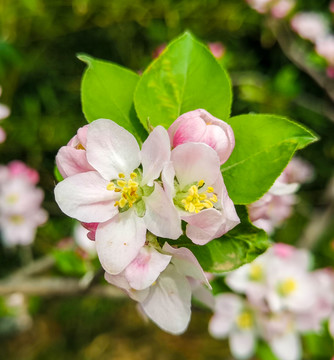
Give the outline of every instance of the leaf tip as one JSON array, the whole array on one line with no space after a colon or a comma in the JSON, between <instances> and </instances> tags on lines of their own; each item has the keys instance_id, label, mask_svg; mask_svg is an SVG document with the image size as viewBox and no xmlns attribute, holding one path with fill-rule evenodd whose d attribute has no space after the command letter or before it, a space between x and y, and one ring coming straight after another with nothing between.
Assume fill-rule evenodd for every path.
<instances>
[{"instance_id":1,"label":"leaf tip","mask_svg":"<svg viewBox=\"0 0 334 360\"><path fill-rule=\"evenodd\" d=\"M91 65L92 57L87 54L83 53L80 53L76 54L76 57L81 61L85 63L89 66Z\"/></svg>"}]
</instances>

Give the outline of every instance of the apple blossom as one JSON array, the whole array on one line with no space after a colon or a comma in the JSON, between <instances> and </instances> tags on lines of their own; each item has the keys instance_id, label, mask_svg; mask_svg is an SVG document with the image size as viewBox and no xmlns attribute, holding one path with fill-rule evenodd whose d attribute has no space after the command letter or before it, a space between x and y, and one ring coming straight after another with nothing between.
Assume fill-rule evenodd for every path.
<instances>
[{"instance_id":1,"label":"apple blossom","mask_svg":"<svg viewBox=\"0 0 334 360\"><path fill-rule=\"evenodd\" d=\"M329 28L326 20L323 15L317 13L311 12L300 12L295 15L291 20L290 24L292 29L300 36L305 39L309 40L314 43L318 40L326 36L329 32Z\"/></svg>"},{"instance_id":2,"label":"apple blossom","mask_svg":"<svg viewBox=\"0 0 334 360\"><path fill-rule=\"evenodd\" d=\"M334 35L330 35L319 39L317 39L315 48L317 53L321 56L325 58L329 65L330 65L334 66Z\"/></svg>"},{"instance_id":3,"label":"apple blossom","mask_svg":"<svg viewBox=\"0 0 334 360\"><path fill-rule=\"evenodd\" d=\"M44 223L47 219L47 215L46 211L40 208L44 195L42 190L35 187L35 180L38 179L38 174L35 170L31 169L21 162L17 161L9 164L7 167L3 166L0 167L0 227L2 238L4 245L10 247L18 244L25 245L31 244L35 238L36 228Z\"/></svg>"},{"instance_id":4,"label":"apple blossom","mask_svg":"<svg viewBox=\"0 0 334 360\"><path fill-rule=\"evenodd\" d=\"M104 269L111 274L117 274L121 272L134 260L145 243L147 229L156 236L173 239L177 239L181 234L181 223L176 210L159 183L155 181L159 177L163 167L170 159L170 146L167 131L160 126L155 128L144 143L141 151L134 136L111 120L99 119L87 126L85 141L85 154L88 164L95 170L76 173L67 177L55 187L56 200L62 211L69 216L85 223L98 223L95 234L97 253ZM58 155L58 163L62 166L63 153Z\"/></svg>"},{"instance_id":5,"label":"apple blossom","mask_svg":"<svg viewBox=\"0 0 334 360\"><path fill-rule=\"evenodd\" d=\"M251 7L258 12L263 14L266 13L270 12L274 18L282 18L286 16L291 10L294 6L295 4L295 0L246 0L250 7Z\"/></svg>"},{"instance_id":6,"label":"apple blossom","mask_svg":"<svg viewBox=\"0 0 334 360\"><path fill-rule=\"evenodd\" d=\"M192 289L189 278L195 279L210 286L206 278L204 273L194 255L187 248L173 248L166 243L161 249L154 237L150 236L147 240L147 245L141 248L139 253L135 259L119 274L113 275L106 272L105 278L110 283L121 288L133 299L139 303L140 310L161 328L166 331L173 334L182 334L186 329L190 320L191 310L191 297Z\"/></svg>"},{"instance_id":7,"label":"apple blossom","mask_svg":"<svg viewBox=\"0 0 334 360\"><path fill-rule=\"evenodd\" d=\"M163 171L162 176L164 187L166 192L173 201L177 209L180 218L187 223L186 230L186 236L196 244L203 245L210 241L223 235L237 225L240 221L235 209L233 203L229 197L220 170L218 154L209 146L203 143L194 143L188 142L177 146L172 150L171 157L171 162L167 164Z\"/></svg>"},{"instance_id":8,"label":"apple blossom","mask_svg":"<svg viewBox=\"0 0 334 360\"><path fill-rule=\"evenodd\" d=\"M214 337L218 339L229 338L230 349L233 356L238 359L247 359L254 354L256 345L256 330L255 315L252 310L242 298L234 294L224 293L215 297L215 309L214 314L209 323L209 333Z\"/></svg>"},{"instance_id":9,"label":"apple blossom","mask_svg":"<svg viewBox=\"0 0 334 360\"><path fill-rule=\"evenodd\" d=\"M177 118L169 128L168 133L170 137L171 144L173 148L188 142L198 142L207 144L215 150L219 157L220 164L225 163L233 151L235 143L234 134L232 128L225 122L213 116L205 110L201 109L197 109L183 114Z\"/></svg>"}]
</instances>

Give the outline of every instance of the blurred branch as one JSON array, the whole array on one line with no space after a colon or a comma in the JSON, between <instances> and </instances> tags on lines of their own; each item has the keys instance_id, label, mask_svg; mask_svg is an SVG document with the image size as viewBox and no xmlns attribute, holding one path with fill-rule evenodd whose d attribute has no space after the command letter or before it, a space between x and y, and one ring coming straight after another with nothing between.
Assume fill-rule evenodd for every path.
<instances>
[{"instance_id":1,"label":"blurred branch","mask_svg":"<svg viewBox=\"0 0 334 360\"><path fill-rule=\"evenodd\" d=\"M315 69L307 64L306 59L307 59L307 55L295 41L295 37L289 29L284 22L271 19L268 23L269 28L271 29L280 46L282 50L289 60L293 62L298 68L309 75L320 87L324 89L332 101L334 101L334 81L326 76L326 74Z\"/></svg>"},{"instance_id":2,"label":"blurred branch","mask_svg":"<svg viewBox=\"0 0 334 360\"><path fill-rule=\"evenodd\" d=\"M303 233L297 245L300 247L306 248L312 250L317 244L321 236L331 223L332 223L334 215L334 177L332 177L329 183L325 192L325 198L327 202L327 205L324 210L315 209L312 214L311 219Z\"/></svg>"},{"instance_id":3,"label":"blurred branch","mask_svg":"<svg viewBox=\"0 0 334 360\"><path fill-rule=\"evenodd\" d=\"M105 286L97 284L96 283L103 273L102 269L96 273L88 272L81 278L64 278L49 276L34 276L47 271L53 267L55 263L55 261L52 256L46 256L29 264L8 277L0 281L0 296L7 295L17 292L28 295L51 296L67 296L83 294L113 298L119 298L124 296L123 292L117 288L110 285Z\"/></svg>"}]
</instances>

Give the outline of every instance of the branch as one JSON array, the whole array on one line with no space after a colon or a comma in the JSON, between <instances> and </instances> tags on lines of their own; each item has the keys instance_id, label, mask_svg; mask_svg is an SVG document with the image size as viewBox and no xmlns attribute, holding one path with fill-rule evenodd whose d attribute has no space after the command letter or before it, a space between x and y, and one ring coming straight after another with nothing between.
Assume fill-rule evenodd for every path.
<instances>
[{"instance_id":1,"label":"branch","mask_svg":"<svg viewBox=\"0 0 334 360\"><path fill-rule=\"evenodd\" d=\"M320 87L324 89L332 101L334 101L334 81L328 78L325 73L319 71L307 64L306 60L307 58L307 54L301 48L295 40L295 36L283 22L272 19L267 23L270 29L277 40L282 50L289 60L293 62L298 68L309 75Z\"/></svg>"}]
</instances>

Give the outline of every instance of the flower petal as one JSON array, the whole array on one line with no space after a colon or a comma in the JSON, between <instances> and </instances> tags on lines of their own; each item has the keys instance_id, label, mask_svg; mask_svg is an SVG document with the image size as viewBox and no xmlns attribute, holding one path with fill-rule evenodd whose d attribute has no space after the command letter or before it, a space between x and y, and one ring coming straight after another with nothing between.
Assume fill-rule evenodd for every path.
<instances>
[{"instance_id":1,"label":"flower petal","mask_svg":"<svg viewBox=\"0 0 334 360\"><path fill-rule=\"evenodd\" d=\"M229 341L231 352L236 359L247 359L253 355L255 350L255 335L253 331L251 330L247 330L249 331L237 331L233 332L230 336Z\"/></svg>"},{"instance_id":2,"label":"flower petal","mask_svg":"<svg viewBox=\"0 0 334 360\"><path fill-rule=\"evenodd\" d=\"M220 173L219 159L217 153L208 145L200 143L186 143L178 146L172 151L171 156L175 171L176 176L180 185L181 189L190 184L202 180L208 185L210 185L214 183Z\"/></svg>"},{"instance_id":3,"label":"flower petal","mask_svg":"<svg viewBox=\"0 0 334 360\"><path fill-rule=\"evenodd\" d=\"M80 173L89 171L93 171L94 169L88 162L86 156L86 150L79 150L75 148L68 146L64 146L60 148L56 157L56 163L59 171L64 178Z\"/></svg>"},{"instance_id":4,"label":"flower petal","mask_svg":"<svg viewBox=\"0 0 334 360\"><path fill-rule=\"evenodd\" d=\"M181 220L175 207L171 200L167 196L160 185L157 183L155 183L155 187L153 193L147 197L143 197L146 207L146 211L143 219L144 219L147 229L155 235L161 237L173 239L177 239L182 233L181 224Z\"/></svg>"},{"instance_id":5,"label":"flower petal","mask_svg":"<svg viewBox=\"0 0 334 360\"><path fill-rule=\"evenodd\" d=\"M90 123L87 134L87 161L107 180L111 180L117 178L119 173L129 174L140 165L140 161L139 155L140 153L139 145L133 135L123 128L110 120L104 119L100 119Z\"/></svg>"},{"instance_id":6,"label":"flower petal","mask_svg":"<svg viewBox=\"0 0 334 360\"><path fill-rule=\"evenodd\" d=\"M211 289L211 286L201 266L192 252L188 249L183 247L181 248L174 248L166 242L163 247L163 251L165 251L173 255L172 262L175 266L179 273L185 275L183 276L191 277L200 281L205 284Z\"/></svg>"},{"instance_id":7,"label":"flower petal","mask_svg":"<svg viewBox=\"0 0 334 360\"><path fill-rule=\"evenodd\" d=\"M134 260L145 243L146 239L146 228L143 219L136 216L134 210L129 210L113 217L110 221L100 224L97 229L95 238L97 251L99 259L104 269L109 273L113 275L118 274L122 271Z\"/></svg>"},{"instance_id":8,"label":"flower petal","mask_svg":"<svg viewBox=\"0 0 334 360\"><path fill-rule=\"evenodd\" d=\"M175 171L172 162L168 162L163 169L161 177L162 177L163 185L165 191L168 197L168 198L172 199L175 195L175 189L174 185Z\"/></svg>"},{"instance_id":9,"label":"flower petal","mask_svg":"<svg viewBox=\"0 0 334 360\"><path fill-rule=\"evenodd\" d=\"M291 332L279 337L275 337L269 344L273 352L279 359L290 360L298 360L301 358L302 352L300 339L297 333Z\"/></svg>"},{"instance_id":10,"label":"flower petal","mask_svg":"<svg viewBox=\"0 0 334 360\"><path fill-rule=\"evenodd\" d=\"M191 288L186 278L178 273L173 265L169 265L165 271L160 276L157 281L157 284L151 287L149 296L141 303L142 308L146 315L162 329L167 332L175 335L183 333L186 329L190 320L191 310Z\"/></svg>"},{"instance_id":11,"label":"flower petal","mask_svg":"<svg viewBox=\"0 0 334 360\"><path fill-rule=\"evenodd\" d=\"M142 290L148 287L154 283L157 279L160 274L167 266L171 260L172 256L163 254L159 252L152 247L148 246L145 246L141 248L139 253L135 259L128 265L124 271L125 276L129 283L132 288L138 290Z\"/></svg>"},{"instance_id":12,"label":"flower petal","mask_svg":"<svg viewBox=\"0 0 334 360\"><path fill-rule=\"evenodd\" d=\"M101 222L109 220L118 213L118 209L114 205L115 200L119 198L118 194L112 191L107 190L108 181L104 180L97 172L93 171L90 172L82 173L69 177L56 185L55 192L55 198L61 210L67 215L83 222Z\"/></svg>"},{"instance_id":13,"label":"flower petal","mask_svg":"<svg viewBox=\"0 0 334 360\"><path fill-rule=\"evenodd\" d=\"M143 170L142 184L147 184L151 186L153 185L153 181L159 177L162 170L166 162L170 160L170 143L167 131L161 126L157 126L150 134L146 140L143 144L141 152L141 159Z\"/></svg>"},{"instance_id":14,"label":"flower petal","mask_svg":"<svg viewBox=\"0 0 334 360\"><path fill-rule=\"evenodd\" d=\"M199 213L188 216L182 216L182 220L186 221L188 223L186 229L186 235L191 239L193 243L200 245L204 245L208 242L215 238L216 234L222 225L224 224L225 220L221 212L213 208L200 211Z\"/></svg>"}]
</instances>

